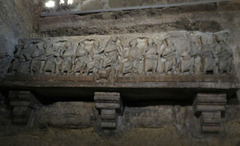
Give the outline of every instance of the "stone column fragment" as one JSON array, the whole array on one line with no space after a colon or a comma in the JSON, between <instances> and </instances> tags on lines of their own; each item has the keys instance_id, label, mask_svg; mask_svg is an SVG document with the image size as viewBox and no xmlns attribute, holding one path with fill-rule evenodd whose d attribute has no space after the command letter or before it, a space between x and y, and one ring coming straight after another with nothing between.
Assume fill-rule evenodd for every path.
<instances>
[{"instance_id":1,"label":"stone column fragment","mask_svg":"<svg viewBox=\"0 0 240 146\"><path fill-rule=\"evenodd\" d=\"M102 129L116 129L117 127L118 115L122 114L122 104L120 96L120 93L112 92L95 92L94 101L95 99L95 105L96 109L98 109L100 115L101 123L101 125L100 123Z\"/></svg>"},{"instance_id":2,"label":"stone column fragment","mask_svg":"<svg viewBox=\"0 0 240 146\"><path fill-rule=\"evenodd\" d=\"M13 124L27 124L30 116L30 111L31 111L30 107L32 103L32 98L33 96L31 92L29 91L10 91L9 96L10 105L12 108L11 115Z\"/></svg>"},{"instance_id":3,"label":"stone column fragment","mask_svg":"<svg viewBox=\"0 0 240 146\"><path fill-rule=\"evenodd\" d=\"M225 111L227 99L226 101L226 94L197 94L196 99L195 98L193 109L194 107L194 112L197 117L200 117L201 124L201 128L203 133L219 133L221 129L221 127L222 115Z\"/></svg>"}]
</instances>

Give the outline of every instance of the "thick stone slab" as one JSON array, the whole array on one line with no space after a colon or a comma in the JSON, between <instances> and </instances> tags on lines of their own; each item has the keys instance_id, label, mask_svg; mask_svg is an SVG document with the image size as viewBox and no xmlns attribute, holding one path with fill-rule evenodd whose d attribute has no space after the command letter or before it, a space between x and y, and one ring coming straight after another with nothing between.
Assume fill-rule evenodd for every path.
<instances>
[{"instance_id":1,"label":"thick stone slab","mask_svg":"<svg viewBox=\"0 0 240 146\"><path fill-rule=\"evenodd\" d=\"M102 103L109 102L116 103L120 103L120 93L112 93L106 92L108 93L100 92L95 92L95 94L94 98L95 102L100 102L98 103L104 102Z\"/></svg>"},{"instance_id":2,"label":"thick stone slab","mask_svg":"<svg viewBox=\"0 0 240 146\"><path fill-rule=\"evenodd\" d=\"M105 129L115 129L116 127L116 122L101 122L101 127Z\"/></svg>"},{"instance_id":3,"label":"thick stone slab","mask_svg":"<svg viewBox=\"0 0 240 146\"><path fill-rule=\"evenodd\" d=\"M205 133L219 133L219 132L221 129L221 125L203 125L202 128L202 132Z\"/></svg>"},{"instance_id":4,"label":"thick stone slab","mask_svg":"<svg viewBox=\"0 0 240 146\"><path fill-rule=\"evenodd\" d=\"M120 109L120 103L95 103L96 108L99 109Z\"/></svg>"},{"instance_id":5,"label":"thick stone slab","mask_svg":"<svg viewBox=\"0 0 240 146\"><path fill-rule=\"evenodd\" d=\"M102 109L101 111L101 115L115 115L116 113L114 109Z\"/></svg>"},{"instance_id":6,"label":"thick stone slab","mask_svg":"<svg viewBox=\"0 0 240 146\"><path fill-rule=\"evenodd\" d=\"M227 100L226 99L226 94L198 94L195 101L195 104L224 104L222 105L226 104Z\"/></svg>"},{"instance_id":7,"label":"thick stone slab","mask_svg":"<svg viewBox=\"0 0 240 146\"><path fill-rule=\"evenodd\" d=\"M200 117L202 123L204 123L204 125L209 125L207 124L211 125L212 123L212 125L216 124L220 124L221 122L221 112L219 111L215 112L203 112Z\"/></svg>"},{"instance_id":8,"label":"thick stone slab","mask_svg":"<svg viewBox=\"0 0 240 146\"><path fill-rule=\"evenodd\" d=\"M28 80L37 81L45 80L50 81L70 81L74 82L107 83L156 82L204 82L235 81L235 74L233 68L233 54L229 39L229 32L225 31L214 33L193 32L183 31L175 31L171 32L146 34L135 34L109 35L99 35L72 37L57 37L37 39L30 39L20 40L11 67L10 67L7 80L11 80L28 81Z\"/></svg>"},{"instance_id":9,"label":"thick stone slab","mask_svg":"<svg viewBox=\"0 0 240 146\"><path fill-rule=\"evenodd\" d=\"M194 111L198 111L199 113L199 111L204 112L219 111L225 111L226 107L225 109L225 105L196 105L194 109Z\"/></svg>"},{"instance_id":10,"label":"thick stone slab","mask_svg":"<svg viewBox=\"0 0 240 146\"><path fill-rule=\"evenodd\" d=\"M10 106L30 106L31 104L31 102L29 101L24 101L18 100L20 101L14 100L16 101L11 101L10 104Z\"/></svg>"},{"instance_id":11,"label":"thick stone slab","mask_svg":"<svg viewBox=\"0 0 240 146\"><path fill-rule=\"evenodd\" d=\"M115 121L117 118L116 114L112 115L101 115L100 117L102 121L106 120L107 121L111 120Z\"/></svg>"}]
</instances>

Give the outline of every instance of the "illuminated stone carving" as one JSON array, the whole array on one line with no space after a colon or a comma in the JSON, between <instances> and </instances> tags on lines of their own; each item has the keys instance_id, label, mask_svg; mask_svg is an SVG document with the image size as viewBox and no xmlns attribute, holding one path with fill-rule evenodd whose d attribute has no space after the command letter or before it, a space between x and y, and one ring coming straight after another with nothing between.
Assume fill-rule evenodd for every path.
<instances>
[{"instance_id":1,"label":"illuminated stone carving","mask_svg":"<svg viewBox=\"0 0 240 146\"><path fill-rule=\"evenodd\" d=\"M232 74L233 70L232 63L232 50L229 46L229 36L228 32L209 33L193 32L179 31L181 32L175 32L152 34L140 34L104 36L68 37L33 40L21 40L16 48L15 56L12 62L12 65L9 71L9 74L49 75L76 76L87 76L91 75L100 81L109 81L116 77L132 76L139 75L213 75Z\"/></svg>"}]
</instances>

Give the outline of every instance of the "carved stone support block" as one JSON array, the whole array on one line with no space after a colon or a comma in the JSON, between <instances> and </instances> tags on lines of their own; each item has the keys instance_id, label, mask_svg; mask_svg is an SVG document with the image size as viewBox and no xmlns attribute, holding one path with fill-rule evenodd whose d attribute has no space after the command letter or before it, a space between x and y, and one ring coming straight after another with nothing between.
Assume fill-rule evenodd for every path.
<instances>
[{"instance_id":1,"label":"carved stone support block","mask_svg":"<svg viewBox=\"0 0 240 146\"><path fill-rule=\"evenodd\" d=\"M219 132L221 129L221 125L202 125L202 132L207 133L219 133Z\"/></svg>"},{"instance_id":2,"label":"carved stone support block","mask_svg":"<svg viewBox=\"0 0 240 146\"><path fill-rule=\"evenodd\" d=\"M101 127L104 129L116 129L116 123L118 122L114 121L110 122L106 122L102 121L101 123Z\"/></svg>"},{"instance_id":3,"label":"carved stone support block","mask_svg":"<svg viewBox=\"0 0 240 146\"><path fill-rule=\"evenodd\" d=\"M11 114L12 118L13 125L14 124L27 124L29 119L31 109L30 109L32 102L32 98L33 96L31 92L29 91L10 91L9 96L10 105L12 108Z\"/></svg>"},{"instance_id":4,"label":"carved stone support block","mask_svg":"<svg viewBox=\"0 0 240 146\"><path fill-rule=\"evenodd\" d=\"M201 116L200 117L202 123L211 125L212 124L217 124L221 122L221 112L219 111L215 111L217 112L202 112Z\"/></svg>"},{"instance_id":5,"label":"carved stone support block","mask_svg":"<svg viewBox=\"0 0 240 146\"><path fill-rule=\"evenodd\" d=\"M116 111L113 109L103 109L101 110L101 114L100 118L103 120L116 120Z\"/></svg>"},{"instance_id":6,"label":"carved stone support block","mask_svg":"<svg viewBox=\"0 0 240 146\"><path fill-rule=\"evenodd\" d=\"M201 125L202 132L207 133L219 133L221 129L221 123L222 113L225 112L225 106L227 101L226 98L226 94L197 94L197 96L194 102L194 112L196 116L200 117Z\"/></svg>"},{"instance_id":7,"label":"carved stone support block","mask_svg":"<svg viewBox=\"0 0 240 146\"><path fill-rule=\"evenodd\" d=\"M116 129L117 127L118 115L122 113L122 104L121 100L120 95L119 93L101 92L95 92L94 101L95 99L95 105L96 109L98 109L100 116L101 124L100 124L102 129L106 130L107 129Z\"/></svg>"},{"instance_id":8,"label":"carved stone support block","mask_svg":"<svg viewBox=\"0 0 240 146\"><path fill-rule=\"evenodd\" d=\"M15 124L27 124L30 113L30 108L26 106L14 106L12 112L12 122Z\"/></svg>"}]
</instances>

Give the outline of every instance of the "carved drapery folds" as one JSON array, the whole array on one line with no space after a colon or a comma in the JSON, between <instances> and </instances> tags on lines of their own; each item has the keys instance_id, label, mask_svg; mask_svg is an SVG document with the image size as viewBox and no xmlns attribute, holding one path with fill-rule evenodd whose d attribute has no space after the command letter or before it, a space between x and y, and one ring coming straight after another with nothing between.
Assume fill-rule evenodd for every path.
<instances>
[{"instance_id":1,"label":"carved drapery folds","mask_svg":"<svg viewBox=\"0 0 240 146\"><path fill-rule=\"evenodd\" d=\"M140 34L104 36L92 36L72 37L33 39L20 40L18 46L16 46L15 56L9 70L9 74L44 75L85 76L92 75L98 80L111 80L117 76L119 77L141 75L199 75L213 75L232 74L233 70L232 59L233 61L232 49L230 48L229 33L225 31L214 33L191 32L183 31L177 31L179 32L174 32L151 34Z\"/></svg>"}]
</instances>

